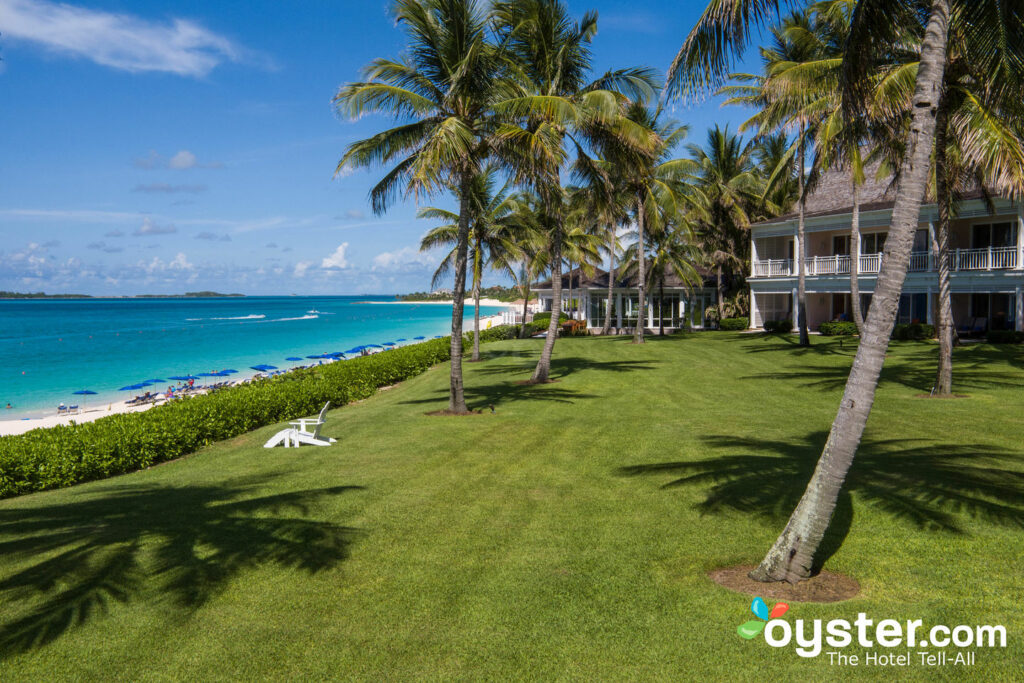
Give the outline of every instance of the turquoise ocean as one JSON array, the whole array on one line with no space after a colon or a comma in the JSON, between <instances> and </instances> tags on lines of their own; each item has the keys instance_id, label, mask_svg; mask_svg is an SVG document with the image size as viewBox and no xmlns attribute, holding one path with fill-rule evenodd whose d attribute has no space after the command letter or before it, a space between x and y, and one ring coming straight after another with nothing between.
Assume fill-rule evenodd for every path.
<instances>
[{"instance_id":1,"label":"turquoise ocean","mask_svg":"<svg viewBox=\"0 0 1024 683\"><path fill-rule=\"evenodd\" d=\"M59 403L93 406L126 399L143 392L118 391L121 387L154 379L166 380L149 389L163 392L171 375L195 375L229 368L239 370L233 379L252 375L251 365L266 364L285 370L315 361L293 362L285 359L346 350L363 344L414 343L417 336L429 338L450 333L451 307L447 305L386 302L390 296L284 297L39 300L0 300L0 420L51 414ZM499 307L481 307L481 316L501 313ZM92 390L97 395L75 396L73 391ZM467 306L467 328L472 329L472 309Z\"/></svg>"}]
</instances>

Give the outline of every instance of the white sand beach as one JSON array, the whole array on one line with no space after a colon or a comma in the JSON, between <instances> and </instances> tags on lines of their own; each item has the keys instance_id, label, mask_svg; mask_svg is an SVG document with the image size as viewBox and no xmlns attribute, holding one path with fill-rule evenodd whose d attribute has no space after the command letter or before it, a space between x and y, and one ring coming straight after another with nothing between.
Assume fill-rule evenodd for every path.
<instances>
[{"instance_id":1,"label":"white sand beach","mask_svg":"<svg viewBox=\"0 0 1024 683\"><path fill-rule=\"evenodd\" d=\"M93 421L115 414L141 412L164 403L163 394L159 393L157 402L140 405L129 405L128 401L116 401L100 403L86 407L77 414L55 414L19 419L0 420L0 436L20 435L33 430ZM503 324L503 316L499 315L481 316L480 329L485 330ZM261 377L258 373L236 375L230 386L250 381L255 377ZM466 332L472 331L472 321L464 328ZM207 392L200 389L192 395L201 395Z\"/></svg>"}]
</instances>

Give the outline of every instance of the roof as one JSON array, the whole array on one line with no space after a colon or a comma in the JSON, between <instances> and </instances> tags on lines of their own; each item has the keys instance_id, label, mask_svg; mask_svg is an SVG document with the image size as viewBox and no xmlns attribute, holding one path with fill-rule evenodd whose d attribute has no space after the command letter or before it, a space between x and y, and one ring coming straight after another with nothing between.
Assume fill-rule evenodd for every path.
<instances>
[{"instance_id":1,"label":"roof","mask_svg":"<svg viewBox=\"0 0 1024 683\"><path fill-rule=\"evenodd\" d=\"M817 183L808 194L805 207L805 218L847 214L853 212L853 203L851 175L848 169L826 171L820 175ZM865 183L859 187L859 208L861 212L892 209L895 203L897 189L891 175L878 179L879 161L865 167ZM754 225L765 225L785 222L797 219L799 214L794 210L786 214L755 223ZM977 187L960 194L960 201L982 198L984 193Z\"/></svg>"},{"instance_id":2,"label":"roof","mask_svg":"<svg viewBox=\"0 0 1024 683\"><path fill-rule=\"evenodd\" d=\"M569 287L569 276L572 275L572 285L574 289L607 289L609 282L609 272L598 268L594 269L593 275L589 276L578 267L567 273L562 274L562 288L566 291ZM638 284L638 277L634 274L619 275L616 278L613 286L617 288L635 288ZM668 288L689 288L689 285L675 274L670 272L666 275L664 285ZM552 289L552 280L548 279L531 285L534 290L547 290Z\"/></svg>"}]
</instances>

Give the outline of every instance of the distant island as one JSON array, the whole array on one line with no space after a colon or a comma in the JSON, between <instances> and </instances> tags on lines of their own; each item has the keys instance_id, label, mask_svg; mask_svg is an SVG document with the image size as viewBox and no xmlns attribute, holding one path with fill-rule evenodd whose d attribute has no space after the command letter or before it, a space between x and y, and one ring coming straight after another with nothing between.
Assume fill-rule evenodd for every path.
<instances>
[{"instance_id":1,"label":"distant island","mask_svg":"<svg viewBox=\"0 0 1024 683\"><path fill-rule=\"evenodd\" d=\"M99 297L83 294L48 294L43 292L27 293L0 291L0 299L80 299L103 298L215 298L244 297L244 294L236 293L225 294L211 291L189 292L182 294L142 294L130 296Z\"/></svg>"},{"instance_id":2,"label":"distant island","mask_svg":"<svg viewBox=\"0 0 1024 683\"><path fill-rule=\"evenodd\" d=\"M450 301L453 296L453 291L449 289L441 289L430 292L416 292L408 294L395 295L397 300L407 302L440 301ZM481 289L480 294L481 299L487 299L505 302L512 302L518 299L522 299L522 294L518 289L500 286L493 286ZM473 292L467 291L465 295L467 301L471 300Z\"/></svg>"}]
</instances>

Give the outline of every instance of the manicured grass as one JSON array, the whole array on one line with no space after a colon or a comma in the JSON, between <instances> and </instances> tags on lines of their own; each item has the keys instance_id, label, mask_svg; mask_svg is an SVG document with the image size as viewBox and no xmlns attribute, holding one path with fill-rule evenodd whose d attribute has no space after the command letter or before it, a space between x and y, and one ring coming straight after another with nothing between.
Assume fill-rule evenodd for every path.
<instances>
[{"instance_id":1,"label":"manicured grass","mask_svg":"<svg viewBox=\"0 0 1024 683\"><path fill-rule=\"evenodd\" d=\"M817 339L812 350L798 350L789 338L719 333L657 339L641 347L622 339L564 339L557 344L554 385L520 386L540 349L540 340L488 343L484 362L466 367L471 403L485 414L459 418L425 416L445 405L446 366L330 414L325 432L339 440L333 448L269 451L259 447L276 428L268 427L145 472L0 502L0 679L21 679L553 679L785 680L893 676L876 668L841 668L736 636L736 626L750 618L748 597L720 588L705 576L714 567L759 561L804 488L834 414L853 351L851 341ZM970 398L934 401L914 397L931 387L933 344L894 344L862 449L832 527L827 568L854 576L863 585L860 597L833 605L793 604L787 619L922 619L925 625L1003 624L1010 635L1006 650L980 650L971 669L900 668L899 677L977 677L1007 681L1022 674L1024 518L1024 354L1020 348L976 346L956 351L957 390Z\"/></svg>"}]
</instances>

